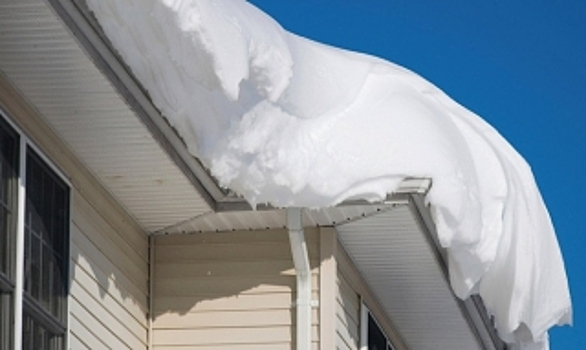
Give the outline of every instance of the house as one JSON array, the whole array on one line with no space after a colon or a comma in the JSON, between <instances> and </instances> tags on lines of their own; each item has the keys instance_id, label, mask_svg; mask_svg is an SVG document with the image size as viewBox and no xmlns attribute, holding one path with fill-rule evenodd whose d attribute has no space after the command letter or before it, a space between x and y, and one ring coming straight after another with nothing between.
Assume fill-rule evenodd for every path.
<instances>
[{"instance_id":1,"label":"house","mask_svg":"<svg viewBox=\"0 0 586 350\"><path fill-rule=\"evenodd\" d=\"M5 349L390 349L504 349L478 296L461 302L450 290L445 253L439 245L425 195L432 184L428 179L409 179L382 203L348 201L336 207L311 210L260 207L253 211L245 201L219 187L165 120L110 45L82 0L5 0L0 3L0 106L2 233L0 237L0 348Z\"/></svg>"}]
</instances>

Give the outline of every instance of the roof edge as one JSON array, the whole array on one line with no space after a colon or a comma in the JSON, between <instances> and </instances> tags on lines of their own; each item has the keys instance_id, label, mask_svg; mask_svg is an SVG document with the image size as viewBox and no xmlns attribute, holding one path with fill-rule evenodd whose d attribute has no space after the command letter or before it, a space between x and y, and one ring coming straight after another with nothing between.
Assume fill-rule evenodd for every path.
<instances>
[{"instance_id":1,"label":"roof edge","mask_svg":"<svg viewBox=\"0 0 586 350\"><path fill-rule=\"evenodd\" d=\"M124 99L132 110L165 152L184 174L191 183L213 209L217 210L219 202L226 200L230 195L220 188L212 177L205 169L198 159L189 153L183 141L154 105L146 92L114 49L99 27L88 8L83 4L69 0L46 0L76 39L81 47L92 60L96 66Z\"/></svg>"},{"instance_id":2,"label":"roof edge","mask_svg":"<svg viewBox=\"0 0 586 350\"><path fill-rule=\"evenodd\" d=\"M483 302L481 297L477 295L473 295L465 300L458 298L452 291L452 295L457 303L464 318L465 318L482 349L489 350L508 350L507 344L501 340ZM434 254L439 267L442 271L446 281L450 286L449 270L447 256L447 252L440 244L434 222L429 207L426 203L424 194L416 193L409 193L410 206L414 216L420 224Z\"/></svg>"}]
</instances>

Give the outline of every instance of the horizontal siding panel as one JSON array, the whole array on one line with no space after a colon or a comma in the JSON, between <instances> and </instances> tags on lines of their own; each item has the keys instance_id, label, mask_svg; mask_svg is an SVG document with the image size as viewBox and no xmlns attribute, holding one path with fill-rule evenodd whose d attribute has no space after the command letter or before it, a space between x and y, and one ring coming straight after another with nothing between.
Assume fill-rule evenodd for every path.
<instances>
[{"instance_id":1,"label":"horizontal siding panel","mask_svg":"<svg viewBox=\"0 0 586 350\"><path fill-rule=\"evenodd\" d=\"M122 273L121 277L123 276L133 281L144 291L148 290L147 281L147 262L137 265L125 255L123 251L105 241L101 237L101 232L94 228L81 226L77 223L72 224L72 240L79 246L89 250L88 243L94 246L99 253L94 256L101 255L105 258L110 261L112 265L116 266L116 270Z\"/></svg>"},{"instance_id":2,"label":"horizontal siding panel","mask_svg":"<svg viewBox=\"0 0 586 350\"><path fill-rule=\"evenodd\" d=\"M222 297L218 297L210 299L203 299L196 303L198 298L194 296L176 297L161 297L157 296L154 311L157 316L167 312L177 312L188 313L200 311L237 311L260 310L287 308L291 306L293 301L291 293L272 293L270 294L245 294Z\"/></svg>"},{"instance_id":3,"label":"horizontal siding panel","mask_svg":"<svg viewBox=\"0 0 586 350\"><path fill-rule=\"evenodd\" d=\"M109 228L101 230L113 243L120 247L125 251L129 248L135 254L141 257L143 261L148 261L148 236L143 232L138 230L133 226L128 225L120 226L120 223L107 221L104 217L99 214L91 203L82 195L78 191L74 191L73 196L73 213L72 217L75 222L81 216L94 225L103 228Z\"/></svg>"},{"instance_id":4,"label":"horizontal siding panel","mask_svg":"<svg viewBox=\"0 0 586 350\"><path fill-rule=\"evenodd\" d=\"M142 334L136 334L132 332L122 320L118 318L122 315L115 315L98 301L93 298L87 291L77 284L75 282L72 286L72 298L75 302L72 304L78 304L83 305L83 309L99 322L102 326L108 329L108 333L112 334L116 338L120 340L127 348L134 349L145 348L145 343L141 340L146 339L146 330L141 327L134 327L137 332L143 331ZM76 308L71 311L76 312L73 310L80 310L80 308ZM86 320L86 318L79 318L81 319Z\"/></svg>"},{"instance_id":5,"label":"horizontal siding panel","mask_svg":"<svg viewBox=\"0 0 586 350\"><path fill-rule=\"evenodd\" d=\"M95 300L96 303L105 309L117 319L126 328L132 331L139 339L146 339L146 315L138 314L138 318L133 315L102 288L101 288L86 274L82 271L78 270L76 278L71 285L70 293L79 300L79 294L86 294Z\"/></svg>"},{"instance_id":6,"label":"horizontal siding panel","mask_svg":"<svg viewBox=\"0 0 586 350\"><path fill-rule=\"evenodd\" d=\"M115 285L120 287L121 290L127 290L132 296L138 300L139 304L147 305L148 283L146 277L136 276L132 278L122 271L118 266L117 262L111 260L100 250L74 225L72 225L71 240L71 257L73 261L88 270L88 268L97 275L107 276L105 280L114 281Z\"/></svg>"},{"instance_id":7,"label":"horizontal siding panel","mask_svg":"<svg viewBox=\"0 0 586 350\"><path fill-rule=\"evenodd\" d=\"M165 278L187 278L211 276L229 276L240 275L240 276L257 274L262 275L273 275L277 274L291 276L296 275L292 260L274 260L272 261L243 261L238 263L217 261L218 262L205 262L194 264L188 262L182 263L161 263L155 266L155 275ZM317 268L313 271L317 272Z\"/></svg>"},{"instance_id":8,"label":"horizontal siding panel","mask_svg":"<svg viewBox=\"0 0 586 350\"><path fill-rule=\"evenodd\" d=\"M132 349L119 338L109 329L109 325L104 324L94 313L89 311L86 307L82 306L82 303L74 298L70 298L70 302L69 306L71 312L85 329L90 330L95 337L105 344L107 344L105 348L110 349Z\"/></svg>"},{"instance_id":9,"label":"horizontal siding panel","mask_svg":"<svg viewBox=\"0 0 586 350\"><path fill-rule=\"evenodd\" d=\"M155 295L160 296L199 296L218 297L245 294L287 293L292 292L295 282L295 278L283 276L271 277L250 278L233 278L225 277L186 281L180 280L165 280L157 279L154 290Z\"/></svg>"},{"instance_id":10,"label":"horizontal siding panel","mask_svg":"<svg viewBox=\"0 0 586 350\"><path fill-rule=\"evenodd\" d=\"M128 270L132 273L138 272L146 276L148 272L147 266L148 262L147 257L140 254L130 245L103 219L96 213L91 214L91 207L87 209L88 202L78 200L78 202L74 202L73 211L73 221L88 237L97 246L115 261L118 261L125 266L133 268ZM143 254L147 254L149 248L145 247Z\"/></svg>"},{"instance_id":11,"label":"horizontal siding panel","mask_svg":"<svg viewBox=\"0 0 586 350\"><path fill-rule=\"evenodd\" d=\"M347 310L338 302L336 305L336 316L341 323L341 325L348 329L354 336L358 337L359 331L359 322L354 320L350 315L350 312Z\"/></svg>"},{"instance_id":12,"label":"horizontal siding panel","mask_svg":"<svg viewBox=\"0 0 586 350\"><path fill-rule=\"evenodd\" d=\"M272 343L291 342L295 335L295 331L294 327L270 327L248 328L237 327L228 329L202 329L180 330L159 330L154 333L153 342L154 346L163 345L184 345L189 344L193 346L219 344L235 347L239 344ZM312 339L319 340L319 335L318 328L314 326L312 329Z\"/></svg>"},{"instance_id":13,"label":"horizontal siding panel","mask_svg":"<svg viewBox=\"0 0 586 350\"><path fill-rule=\"evenodd\" d=\"M355 350L359 347L360 331L359 325L360 315L360 300L358 294L350 285L342 273L338 269L336 280L336 348L340 350Z\"/></svg>"},{"instance_id":14,"label":"horizontal siding panel","mask_svg":"<svg viewBox=\"0 0 586 350\"><path fill-rule=\"evenodd\" d=\"M337 290L336 299L337 303L349 320L356 324L358 324L360 320L360 300L358 294L352 290L350 286L341 279L342 282L337 286Z\"/></svg>"},{"instance_id":15,"label":"horizontal siding panel","mask_svg":"<svg viewBox=\"0 0 586 350\"><path fill-rule=\"evenodd\" d=\"M155 253L157 263L171 263L183 261L191 261L195 262L202 261L232 261L249 260L253 261L282 260L292 259L291 250L290 246L287 244L271 242L267 243L250 241L250 242L240 244L236 243L225 243L205 244L189 246L157 246ZM308 251L310 260L317 261L319 258L317 249L310 249Z\"/></svg>"},{"instance_id":16,"label":"horizontal siding panel","mask_svg":"<svg viewBox=\"0 0 586 350\"><path fill-rule=\"evenodd\" d=\"M154 334L153 343L155 346L162 345L184 345L188 344L193 346L217 344L227 345L263 343L269 343L290 342L292 337L291 332L291 327L263 327L261 328L245 328L223 329L202 329L180 330L158 330Z\"/></svg>"},{"instance_id":17,"label":"horizontal siding panel","mask_svg":"<svg viewBox=\"0 0 586 350\"><path fill-rule=\"evenodd\" d=\"M295 276L295 269L291 260L281 260L255 261L245 260L236 262L232 261L202 261L195 264L191 261L187 261L168 263L158 263L155 267L155 276L166 279L175 278L179 279L199 277L218 276L236 276L259 275L272 275ZM312 260L310 264L312 268L312 274L318 274L319 270L317 260Z\"/></svg>"},{"instance_id":18,"label":"horizontal siding panel","mask_svg":"<svg viewBox=\"0 0 586 350\"><path fill-rule=\"evenodd\" d=\"M142 296L141 301L137 301L135 294L131 294L122 284L120 280L116 280L111 276L107 276L102 271L97 269L83 256L78 256L78 258L72 261L71 267L72 271L73 279L77 281L87 289L92 290L100 290L100 296L106 295L117 303L142 324L146 326L147 304L146 306L147 299L146 295L142 295L136 287L132 288L133 291ZM76 245L72 245L72 249L76 251L79 249Z\"/></svg>"},{"instance_id":19,"label":"horizontal siding panel","mask_svg":"<svg viewBox=\"0 0 586 350\"><path fill-rule=\"evenodd\" d=\"M195 296L177 297L156 297L155 301L154 310L154 315L161 315L168 312L183 314L197 312L232 311L261 310L289 308L292 305L295 298L295 294L289 293L271 293L269 294L243 294L224 297L207 298ZM318 291L312 293L312 300L318 300Z\"/></svg>"},{"instance_id":20,"label":"horizontal siding panel","mask_svg":"<svg viewBox=\"0 0 586 350\"><path fill-rule=\"evenodd\" d=\"M295 277L291 276L280 276L243 276L221 277L210 276L198 279L157 279L154 288L155 295L160 296L188 296L192 295L207 296L222 296L237 295L243 293L251 294L291 292L295 289L296 281ZM312 284L313 290L317 290L319 285L318 278L316 275L312 275Z\"/></svg>"},{"instance_id":21,"label":"horizontal siding panel","mask_svg":"<svg viewBox=\"0 0 586 350\"><path fill-rule=\"evenodd\" d=\"M74 350L87 348L94 350L104 350L108 348L87 326L80 322L76 316L72 316L70 319L71 336L69 337L74 340L70 345L70 349ZM81 343L79 347L75 345L75 340L77 340L77 343Z\"/></svg>"},{"instance_id":22,"label":"horizontal siding panel","mask_svg":"<svg viewBox=\"0 0 586 350\"><path fill-rule=\"evenodd\" d=\"M279 326L290 326L292 322L292 313L290 309L277 310L247 311L207 312L201 312L184 314L168 313L157 317L156 322L156 329L196 329L233 327L250 327Z\"/></svg>"},{"instance_id":23,"label":"horizontal siding panel","mask_svg":"<svg viewBox=\"0 0 586 350\"><path fill-rule=\"evenodd\" d=\"M196 329L213 328L231 328L240 327L247 328L251 327L290 326L295 324L296 320L296 311L292 306L291 308L264 310L212 312L200 312L183 314L173 313L168 313L158 316L156 320L156 329L188 329L192 328ZM317 309L312 309L312 324L317 326L319 318Z\"/></svg>"},{"instance_id":24,"label":"horizontal siding panel","mask_svg":"<svg viewBox=\"0 0 586 350\"><path fill-rule=\"evenodd\" d=\"M354 346L346 342L342 336L341 337L339 333L336 333L336 350L358 350L358 346Z\"/></svg>"},{"instance_id":25,"label":"horizontal siding panel","mask_svg":"<svg viewBox=\"0 0 586 350\"><path fill-rule=\"evenodd\" d=\"M75 334L71 334L69 338L69 347L70 349L81 350L91 350L92 348L83 343L80 338L78 338Z\"/></svg>"},{"instance_id":26,"label":"horizontal siding panel","mask_svg":"<svg viewBox=\"0 0 586 350\"><path fill-rule=\"evenodd\" d=\"M359 334L359 329L356 327L349 327L343 323L340 317L336 317L336 334L337 338L340 338L347 348L352 349L356 349L358 346L360 337Z\"/></svg>"}]
</instances>

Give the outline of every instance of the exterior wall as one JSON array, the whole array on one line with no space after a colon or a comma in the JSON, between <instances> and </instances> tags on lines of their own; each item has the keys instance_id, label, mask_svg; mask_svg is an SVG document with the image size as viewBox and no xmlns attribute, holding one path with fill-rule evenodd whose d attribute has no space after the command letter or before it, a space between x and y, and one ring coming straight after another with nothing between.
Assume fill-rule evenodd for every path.
<instances>
[{"instance_id":1,"label":"exterior wall","mask_svg":"<svg viewBox=\"0 0 586 350\"><path fill-rule=\"evenodd\" d=\"M71 276L69 306L69 348L74 349L146 349L148 324L147 316L148 304L148 237L100 185L90 173L17 92L12 89L0 75L0 106L32 142L68 177L71 184L72 205L70 239L70 270Z\"/></svg>"},{"instance_id":2,"label":"exterior wall","mask_svg":"<svg viewBox=\"0 0 586 350\"><path fill-rule=\"evenodd\" d=\"M193 349L294 350L295 332L295 309L292 305L295 299L295 274L287 230L265 230L161 236L155 237L153 349ZM319 243L317 230L305 231L312 271L312 284L314 299L318 299L319 277ZM313 309L313 337L315 350L319 345L319 320L318 309Z\"/></svg>"},{"instance_id":3,"label":"exterior wall","mask_svg":"<svg viewBox=\"0 0 586 350\"><path fill-rule=\"evenodd\" d=\"M336 349L341 350L357 350L360 345L360 298L356 291L352 287L339 269L336 274L336 292L335 296L336 302L336 318L335 322L336 328Z\"/></svg>"},{"instance_id":4,"label":"exterior wall","mask_svg":"<svg viewBox=\"0 0 586 350\"><path fill-rule=\"evenodd\" d=\"M146 240L142 233L133 230L129 227L116 227L100 214L78 191L74 191L72 213L71 246L71 270L72 278L70 300L70 322L71 326L70 349L98 349L102 348L125 349L145 349L147 342L147 323L148 269L146 253L148 249ZM128 239L127 235L134 235L135 243Z\"/></svg>"}]
</instances>

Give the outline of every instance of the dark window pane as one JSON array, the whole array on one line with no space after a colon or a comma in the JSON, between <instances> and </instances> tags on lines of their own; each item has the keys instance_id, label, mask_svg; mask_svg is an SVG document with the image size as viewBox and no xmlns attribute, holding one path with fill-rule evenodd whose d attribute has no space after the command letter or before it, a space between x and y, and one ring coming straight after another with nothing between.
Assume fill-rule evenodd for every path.
<instances>
[{"instance_id":1,"label":"dark window pane","mask_svg":"<svg viewBox=\"0 0 586 350\"><path fill-rule=\"evenodd\" d=\"M14 254L14 245L16 230L16 214L18 183L18 176L19 138L15 131L0 117L0 273L11 279L13 278Z\"/></svg>"},{"instance_id":2,"label":"dark window pane","mask_svg":"<svg viewBox=\"0 0 586 350\"><path fill-rule=\"evenodd\" d=\"M63 345L63 331L66 325L66 302L68 290L69 212L69 189L63 182L42 160L39 156L29 149L27 153L26 174L25 243L25 291L29 305L27 332L23 336L24 349L61 349Z\"/></svg>"},{"instance_id":3,"label":"dark window pane","mask_svg":"<svg viewBox=\"0 0 586 350\"><path fill-rule=\"evenodd\" d=\"M13 302L12 293L0 293L0 349L10 349L12 346L13 329L12 327L13 323L11 321L13 318Z\"/></svg>"},{"instance_id":4,"label":"dark window pane","mask_svg":"<svg viewBox=\"0 0 586 350\"><path fill-rule=\"evenodd\" d=\"M376 322L369 313L368 322L368 350L387 350L387 342L386 338L384 334Z\"/></svg>"},{"instance_id":5,"label":"dark window pane","mask_svg":"<svg viewBox=\"0 0 586 350\"><path fill-rule=\"evenodd\" d=\"M32 317L25 314L23 320L22 347L23 350L56 350L64 348L64 340L65 336L64 334L58 335L52 333L39 322L38 322Z\"/></svg>"},{"instance_id":6,"label":"dark window pane","mask_svg":"<svg viewBox=\"0 0 586 350\"><path fill-rule=\"evenodd\" d=\"M13 341L13 300L15 253L17 192L18 194L18 177L19 139L18 134L0 117L0 349L8 349L12 347Z\"/></svg>"}]
</instances>

